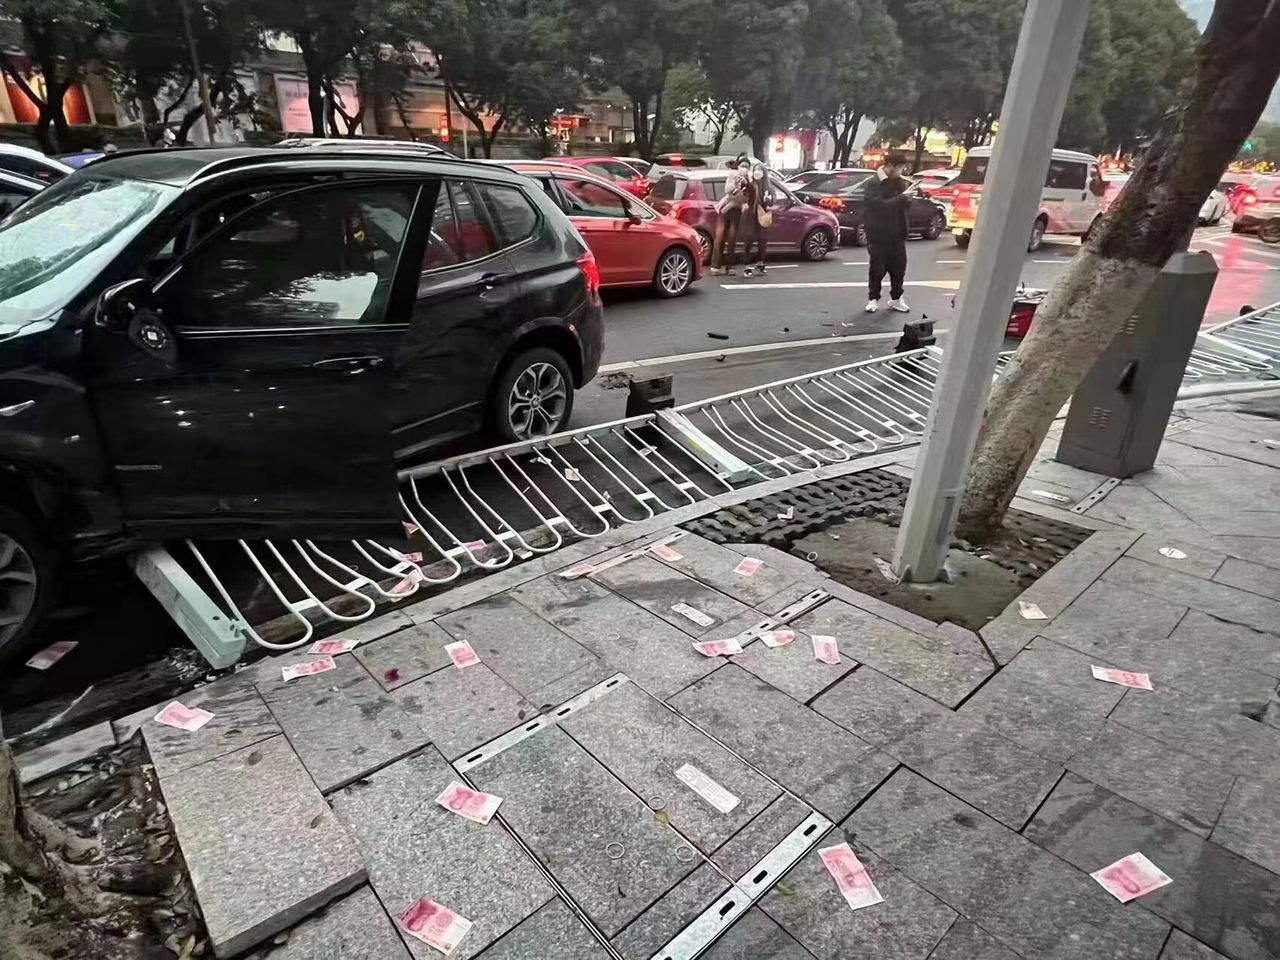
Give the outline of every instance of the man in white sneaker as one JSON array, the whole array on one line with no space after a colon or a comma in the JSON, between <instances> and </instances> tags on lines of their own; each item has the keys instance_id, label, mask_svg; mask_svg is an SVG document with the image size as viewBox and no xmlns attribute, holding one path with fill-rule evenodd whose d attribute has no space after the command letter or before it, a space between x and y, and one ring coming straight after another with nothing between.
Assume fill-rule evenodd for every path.
<instances>
[{"instance_id":1,"label":"man in white sneaker","mask_svg":"<svg viewBox=\"0 0 1280 960\"><path fill-rule=\"evenodd\" d=\"M888 154L876 177L868 181L864 189L865 194L863 218L869 254L868 301L864 309L867 314L879 311L883 279L887 271L890 281L890 309L899 312L910 312L903 298L903 285L907 263L906 243L910 197L906 192L908 184L901 175L907 161L901 153L894 151Z\"/></svg>"}]
</instances>

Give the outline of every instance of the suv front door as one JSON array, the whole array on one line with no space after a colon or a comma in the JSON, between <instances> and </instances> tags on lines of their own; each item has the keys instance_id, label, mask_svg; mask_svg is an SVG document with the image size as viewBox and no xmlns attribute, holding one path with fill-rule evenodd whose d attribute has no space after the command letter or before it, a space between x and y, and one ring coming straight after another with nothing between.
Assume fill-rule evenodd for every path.
<instances>
[{"instance_id":1,"label":"suv front door","mask_svg":"<svg viewBox=\"0 0 1280 960\"><path fill-rule=\"evenodd\" d=\"M241 201L239 211L188 250L155 286L152 336L130 337L100 326L91 329L88 350L90 393L130 527L154 537L242 537L255 536L337 538L393 535L398 529L397 490L390 443L389 400L390 362L405 325L387 322L397 309L397 274L420 188L416 181L384 180L300 188Z\"/></svg>"}]
</instances>

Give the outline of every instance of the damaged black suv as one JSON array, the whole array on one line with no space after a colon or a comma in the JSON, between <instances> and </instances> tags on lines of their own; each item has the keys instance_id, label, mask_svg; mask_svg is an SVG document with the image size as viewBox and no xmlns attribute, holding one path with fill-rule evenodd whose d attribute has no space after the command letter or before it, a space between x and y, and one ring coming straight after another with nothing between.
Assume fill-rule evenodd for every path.
<instances>
[{"instance_id":1,"label":"damaged black suv","mask_svg":"<svg viewBox=\"0 0 1280 960\"><path fill-rule=\"evenodd\" d=\"M380 536L399 526L395 464L484 426L508 442L554 433L568 424L575 390L595 376L604 343L596 263L565 216L531 180L493 166L399 154L228 148L146 152L108 157L50 187L0 222L0 654L19 645L51 600L60 556L87 558L171 538Z\"/></svg>"}]
</instances>

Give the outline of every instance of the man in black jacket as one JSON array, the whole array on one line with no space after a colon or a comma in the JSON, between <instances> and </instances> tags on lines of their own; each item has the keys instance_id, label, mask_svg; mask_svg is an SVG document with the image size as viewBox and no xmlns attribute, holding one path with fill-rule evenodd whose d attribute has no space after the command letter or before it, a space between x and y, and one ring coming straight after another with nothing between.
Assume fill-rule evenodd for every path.
<instances>
[{"instance_id":1,"label":"man in black jacket","mask_svg":"<svg viewBox=\"0 0 1280 960\"><path fill-rule=\"evenodd\" d=\"M890 310L908 313L909 309L903 298L903 283L907 264L906 243L910 197L906 190L908 185L901 175L906 163L905 156L891 151L875 177L868 181L864 189L864 208L863 219L869 252L868 301L864 309L868 314L879 311L883 279L887 271L890 279Z\"/></svg>"}]
</instances>

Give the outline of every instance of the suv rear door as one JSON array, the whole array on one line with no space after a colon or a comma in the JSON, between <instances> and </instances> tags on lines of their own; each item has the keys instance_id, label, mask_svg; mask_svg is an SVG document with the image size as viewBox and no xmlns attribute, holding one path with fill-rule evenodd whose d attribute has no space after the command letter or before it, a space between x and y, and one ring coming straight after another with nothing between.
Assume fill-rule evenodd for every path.
<instances>
[{"instance_id":1,"label":"suv rear door","mask_svg":"<svg viewBox=\"0 0 1280 960\"><path fill-rule=\"evenodd\" d=\"M1084 216L1085 200L1088 196L1088 165L1078 160L1052 158L1048 169L1042 199L1042 208L1048 216L1047 232L1055 234L1070 234L1083 233L1089 223L1080 224Z\"/></svg>"},{"instance_id":2,"label":"suv rear door","mask_svg":"<svg viewBox=\"0 0 1280 960\"><path fill-rule=\"evenodd\" d=\"M198 241L156 285L158 322L149 338L154 348L102 327L90 328L88 351L90 393L130 527L155 537L354 537L395 535L399 513L390 439L389 396L390 363L404 327L389 321L404 296L400 262L421 187L417 181L383 179L286 189L233 197L224 222Z\"/></svg>"}]
</instances>

